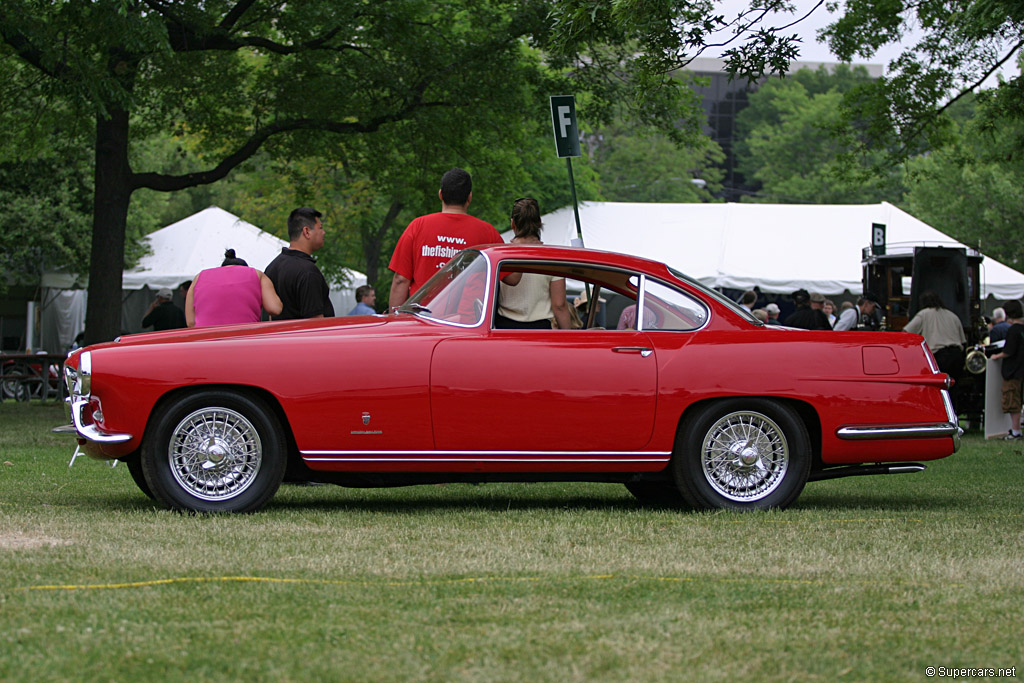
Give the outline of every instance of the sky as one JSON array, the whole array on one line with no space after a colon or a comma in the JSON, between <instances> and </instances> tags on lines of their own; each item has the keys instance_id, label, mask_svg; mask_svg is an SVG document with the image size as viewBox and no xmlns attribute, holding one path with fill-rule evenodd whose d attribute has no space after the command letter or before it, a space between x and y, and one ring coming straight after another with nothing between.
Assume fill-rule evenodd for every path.
<instances>
[{"instance_id":1,"label":"sky","mask_svg":"<svg viewBox=\"0 0 1024 683\"><path fill-rule=\"evenodd\" d=\"M789 24L811 11L810 16L784 32L784 35L798 34L804 39L800 47L800 61L825 62L839 61L830 51L826 44L817 42L816 36L818 31L834 21L842 14L829 14L824 1L816 8L817 0L792 0L792 4L798 9L794 14L770 15L763 24L769 26L777 26ZM870 59L855 58L854 63L863 64L876 64L886 67L891 60L899 56L905 47L913 45L920 38L920 34L912 31L902 43L884 46ZM732 18L743 10L749 8L750 0L720 0L717 4L721 13L728 18ZM1002 72L1004 76L1016 75L1018 71L1014 60L1010 60ZM996 85L994 77L984 85ZM720 55L707 53L703 56L716 57Z\"/></svg>"}]
</instances>

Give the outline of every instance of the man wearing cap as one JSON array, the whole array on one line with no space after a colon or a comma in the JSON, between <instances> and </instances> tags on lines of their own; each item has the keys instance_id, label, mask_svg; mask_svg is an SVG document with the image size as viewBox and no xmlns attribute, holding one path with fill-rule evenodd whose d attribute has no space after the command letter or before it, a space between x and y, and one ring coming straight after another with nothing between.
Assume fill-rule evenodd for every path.
<instances>
[{"instance_id":1,"label":"man wearing cap","mask_svg":"<svg viewBox=\"0 0 1024 683\"><path fill-rule=\"evenodd\" d=\"M866 317L872 320L877 306L876 299L873 293L869 292L865 292L863 296L858 299L856 307L848 308L843 310L834 328L835 330L840 331L852 330L857 326L859 318Z\"/></svg>"},{"instance_id":2,"label":"man wearing cap","mask_svg":"<svg viewBox=\"0 0 1024 683\"><path fill-rule=\"evenodd\" d=\"M156 299L150 305L140 325L145 328L151 326L157 331L185 328L187 326L184 312L172 302L172 291L168 288L162 288L157 293Z\"/></svg>"},{"instance_id":3,"label":"man wearing cap","mask_svg":"<svg viewBox=\"0 0 1024 683\"><path fill-rule=\"evenodd\" d=\"M785 320L785 326L811 330L828 330L832 329L823 310L823 306L825 299L823 295L817 292L809 294L804 288L793 293L793 299L797 310Z\"/></svg>"},{"instance_id":4,"label":"man wearing cap","mask_svg":"<svg viewBox=\"0 0 1024 683\"><path fill-rule=\"evenodd\" d=\"M781 324L778 318L780 314L780 309L778 305L773 302L767 304L765 308L768 315L767 324L772 325L777 325Z\"/></svg>"}]
</instances>

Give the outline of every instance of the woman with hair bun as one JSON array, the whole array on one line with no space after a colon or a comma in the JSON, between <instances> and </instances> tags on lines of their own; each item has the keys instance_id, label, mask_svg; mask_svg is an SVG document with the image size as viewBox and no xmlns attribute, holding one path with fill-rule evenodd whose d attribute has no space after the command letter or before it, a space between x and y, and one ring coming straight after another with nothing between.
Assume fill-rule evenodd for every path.
<instances>
[{"instance_id":1,"label":"woman with hair bun","mask_svg":"<svg viewBox=\"0 0 1024 683\"><path fill-rule=\"evenodd\" d=\"M262 271L249 267L243 259L237 258L234 249L227 249L221 267L202 270L193 280L186 297L185 315L188 326L192 327L259 322L262 308L272 315L280 314L284 306L276 292L272 282Z\"/></svg>"},{"instance_id":2,"label":"woman with hair bun","mask_svg":"<svg viewBox=\"0 0 1024 683\"><path fill-rule=\"evenodd\" d=\"M558 329L570 330L571 323L565 291L565 278L536 273L523 273L521 279L514 287L502 282L499 289L498 308L495 327L505 329L552 329L552 318L557 324ZM511 241L520 244L542 244L540 234L543 229L538 201L532 198L521 198L514 202L511 217L511 226L515 236Z\"/></svg>"}]
</instances>

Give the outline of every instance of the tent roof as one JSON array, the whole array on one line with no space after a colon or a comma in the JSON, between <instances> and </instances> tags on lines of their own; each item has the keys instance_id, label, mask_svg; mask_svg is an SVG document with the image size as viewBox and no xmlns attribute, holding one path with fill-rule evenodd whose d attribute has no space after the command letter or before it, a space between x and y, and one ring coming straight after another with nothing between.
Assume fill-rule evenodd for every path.
<instances>
[{"instance_id":1,"label":"tent roof","mask_svg":"<svg viewBox=\"0 0 1024 683\"><path fill-rule=\"evenodd\" d=\"M146 286L154 290L163 287L174 289L182 282L190 280L203 269L220 266L226 249L233 248L238 256L254 267L263 270L288 243L220 208L212 206L177 222L155 231L147 237L150 253L143 257L135 268L123 272L123 289L140 289Z\"/></svg>"},{"instance_id":2,"label":"tent roof","mask_svg":"<svg viewBox=\"0 0 1024 683\"><path fill-rule=\"evenodd\" d=\"M712 287L749 289L756 285L764 292L789 293L801 288L829 295L862 292L862 249L870 246L872 223L886 224L887 247L891 250L899 246L965 246L887 202L869 205L787 205L731 203L725 204L665 204L585 202L578 206L585 247L627 253L662 261ZM982 263L982 295L1004 300L1024 297L1024 275L988 257ZM543 217L545 243L568 245L577 236L573 208L566 207Z\"/></svg>"},{"instance_id":3,"label":"tent roof","mask_svg":"<svg viewBox=\"0 0 1024 683\"><path fill-rule=\"evenodd\" d=\"M136 267L123 273L122 288L128 290L147 288L156 289L166 287L174 290L183 282L191 279L202 270L219 266L223 260L225 250L231 248L252 267L262 270L275 258L288 243L218 207L213 206L151 233L147 237L149 252ZM76 276L58 272L43 274L43 287L69 288L75 285ZM365 275L349 270L349 280L353 285L365 283Z\"/></svg>"}]
</instances>

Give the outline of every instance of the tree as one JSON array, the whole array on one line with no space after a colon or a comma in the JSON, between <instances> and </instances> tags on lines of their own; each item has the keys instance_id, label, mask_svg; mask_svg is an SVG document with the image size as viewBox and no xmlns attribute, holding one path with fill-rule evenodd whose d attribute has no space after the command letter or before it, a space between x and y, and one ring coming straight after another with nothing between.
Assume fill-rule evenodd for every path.
<instances>
[{"instance_id":1,"label":"tree","mask_svg":"<svg viewBox=\"0 0 1024 683\"><path fill-rule=\"evenodd\" d=\"M161 0L98 0L88 3L52 1L6 0L0 6L0 25L5 71L31 84L33 97L64 116L21 117L17 124L38 132L65 126L81 139L84 121L93 120L91 146L95 153L89 305L86 320L87 342L109 339L116 335L119 311L110 303L119 300L126 239L126 221L133 192L145 188L166 193L220 180L274 138L311 130L358 137L433 111L492 110L521 61L521 38L546 32L545 3L467 2L336 2L325 0L267 5L254 0L165 2ZM156 132L182 130L200 137L202 170L176 174L161 167L138 169L131 164L133 145ZM8 122L18 114L12 106L0 113ZM7 150L8 154L24 158L25 149ZM434 135L452 134L443 128Z\"/></svg>"},{"instance_id":2,"label":"tree","mask_svg":"<svg viewBox=\"0 0 1024 683\"><path fill-rule=\"evenodd\" d=\"M641 130L620 124L599 130L600 142L595 145L595 164L603 196L611 201L654 202L691 202L708 201L720 187L724 171L714 166L725 159L720 147L708 138L701 138L695 146L680 149L663 134L653 131ZM693 183L697 179L704 183Z\"/></svg>"},{"instance_id":3,"label":"tree","mask_svg":"<svg viewBox=\"0 0 1024 683\"><path fill-rule=\"evenodd\" d=\"M737 124L740 141L736 147L739 170L748 178L762 184L757 201L784 203L870 203L885 200L896 202L902 195L901 167L892 167L886 172L872 172L884 155L879 151L866 149L861 139L841 121L839 110L844 94L870 80L865 70L840 67L833 76L824 71L800 70L788 78L770 80L750 96L750 105L739 114Z\"/></svg>"},{"instance_id":4,"label":"tree","mask_svg":"<svg viewBox=\"0 0 1024 683\"><path fill-rule=\"evenodd\" d=\"M884 3L865 0L845 2L845 12L822 33L838 58L849 61L855 56L871 58L879 48L916 32L922 37L889 64L888 75L854 90L844 100L845 121L858 123L869 144L889 147L894 158L903 159L925 149L938 149L955 135L955 129L943 113L968 94L979 91L985 81L1013 58L1024 44L1024 6L1017 0L894 0ZM984 99L993 101L992 112L1018 120L1024 119L1024 79L1019 75L982 94ZM1017 138L1013 143L1024 149L1024 139Z\"/></svg>"},{"instance_id":5,"label":"tree","mask_svg":"<svg viewBox=\"0 0 1024 683\"><path fill-rule=\"evenodd\" d=\"M993 104L982 104L975 117L955 124L955 138L943 148L909 161L910 179L906 201L912 214L966 244L976 246L989 256L1019 270L1024 266L1024 244L1019 237L1024 231L1024 216L1020 213L1024 202L1024 160L1017 142L1024 133L1024 121L1004 118L999 126L991 127L1000 118L988 110Z\"/></svg>"}]
</instances>

